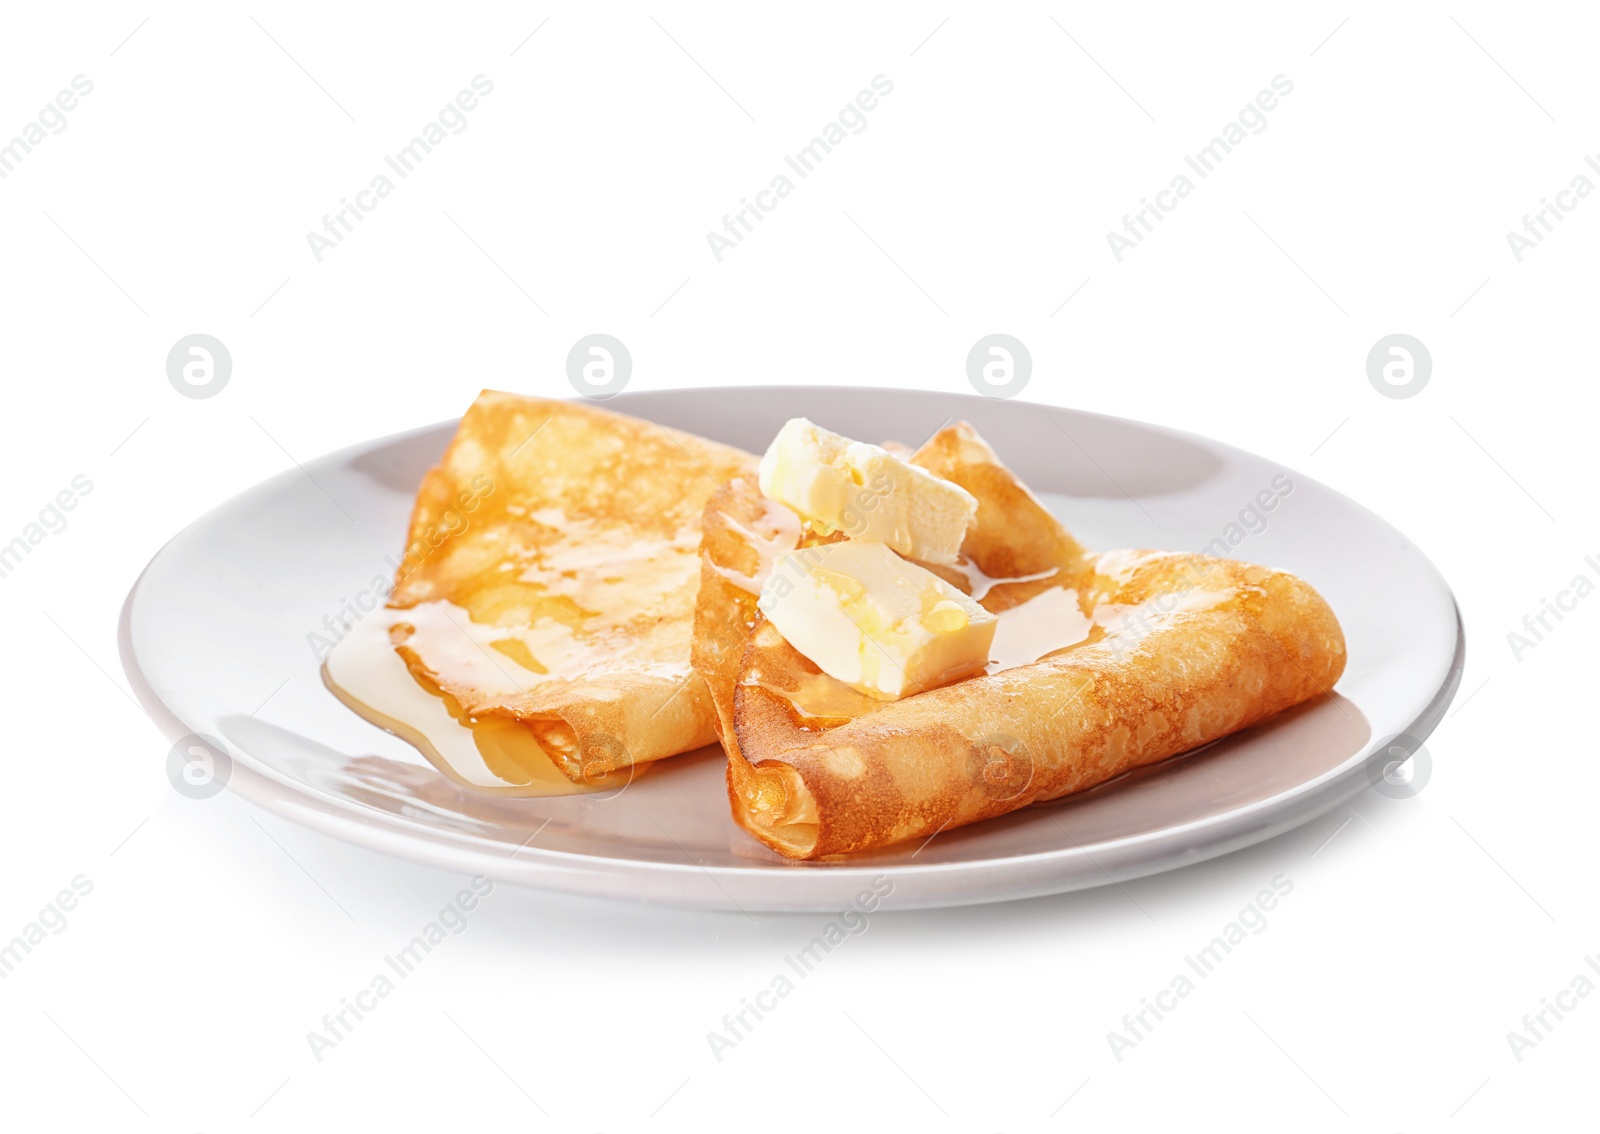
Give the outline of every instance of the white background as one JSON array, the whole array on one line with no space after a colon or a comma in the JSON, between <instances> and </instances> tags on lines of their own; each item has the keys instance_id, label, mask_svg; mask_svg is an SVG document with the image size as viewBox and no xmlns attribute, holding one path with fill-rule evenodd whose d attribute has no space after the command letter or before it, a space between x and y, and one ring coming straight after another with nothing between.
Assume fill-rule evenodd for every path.
<instances>
[{"instance_id":1,"label":"white background","mask_svg":"<svg viewBox=\"0 0 1600 1134\"><path fill-rule=\"evenodd\" d=\"M1594 655L1600 599L1587 599L1520 661L1505 637L1600 553L1592 504L1594 254L1600 246L1600 198L1587 198L1519 264L1505 238L1600 151L1594 20L1583 7L1436 5L877 7L420 7L11 5L0 30L0 140L19 130L80 73L94 89L0 184L5 396L0 536L9 541L78 473L94 483L69 520L0 583L10 722L0 817L0 938L10 939L80 873L94 890L0 986L0 1104L11 1127L83 1123L97 1129L792 1128L1504 1128L1591 1108L1600 996L1589 998L1519 1063L1505 1038L1600 952L1594 869ZM139 568L181 525L256 481L332 448L458 414L482 386L566 396L565 351L592 330L630 344L636 389L735 383L859 383L965 391L965 352L980 335L1004 330L1030 345L1036 369L1025 398L1180 426L1257 451L1354 496L1411 535L1453 583L1468 625L1469 665L1455 708L1429 741L1434 774L1413 800L1367 795L1304 829L1203 867L1078 895L946 912L880 915L719 1064L704 1038L821 926L822 917L670 912L498 887L470 924L319 1064L304 1037L430 919L463 881L312 834L225 795L200 803L176 795L163 774L167 744L120 688L115 616ZM1268 926L1119 1063L1105 1037L1278 873L1295 883ZM824 164L719 264L704 237L879 73L895 88ZM1279 73L1294 93L1119 264L1105 237ZM494 92L320 264L305 237L479 73ZM219 396L188 400L167 384L167 349L197 330L228 344L234 373ZM1429 345L1434 374L1419 396L1388 399L1367 382L1367 349L1395 330Z\"/></svg>"}]
</instances>

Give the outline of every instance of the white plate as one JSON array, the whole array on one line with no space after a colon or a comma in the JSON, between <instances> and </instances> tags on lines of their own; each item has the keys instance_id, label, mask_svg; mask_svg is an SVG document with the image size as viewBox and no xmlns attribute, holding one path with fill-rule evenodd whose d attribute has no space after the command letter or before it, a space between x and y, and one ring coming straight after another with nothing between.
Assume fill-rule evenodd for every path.
<instances>
[{"instance_id":1,"label":"white plate","mask_svg":"<svg viewBox=\"0 0 1600 1134\"><path fill-rule=\"evenodd\" d=\"M227 786L271 811L354 842L442 867L540 887L704 908L839 910L883 873L894 880L887 906L909 908L994 901L1090 887L1195 863L1260 841L1321 815L1364 788L1397 734L1418 743L1435 727L1459 682L1465 646L1454 599L1441 576L1404 536L1365 509L1299 473L1260 524L1245 512L1285 469L1237 449L1163 428L1015 401L879 389L786 387L692 390L617 396L606 406L760 452L784 419L801 414L848 435L918 444L951 419L968 419L1088 547L1190 549L1241 536L1230 555L1295 572L1319 589L1342 621L1350 662L1333 698L1297 709L1198 752L1080 795L841 864L790 863L763 848L731 822L719 748L667 761L616 796L517 800L470 793L445 780L412 747L359 719L325 691L309 636L379 577L389 575L421 474L439 457L455 426L451 422L353 447L284 473L237 497L182 531L155 556L127 598L121 624L122 659L142 702L172 740L206 734L225 742Z\"/></svg>"}]
</instances>

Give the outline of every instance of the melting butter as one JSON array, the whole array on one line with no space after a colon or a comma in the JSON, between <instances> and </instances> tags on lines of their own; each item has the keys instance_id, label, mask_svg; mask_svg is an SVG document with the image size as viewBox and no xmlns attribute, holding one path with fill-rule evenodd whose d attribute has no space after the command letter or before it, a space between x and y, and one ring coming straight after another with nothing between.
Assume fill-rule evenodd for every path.
<instances>
[{"instance_id":1,"label":"melting butter","mask_svg":"<svg viewBox=\"0 0 1600 1134\"><path fill-rule=\"evenodd\" d=\"M740 523L724 511L723 518L727 526L741 535L757 555L757 568L753 574L747 575L717 564L710 564L713 570L733 585L753 595L760 595L774 566L780 557L798 547L802 534L800 516L784 505L762 496L763 513L748 526Z\"/></svg>"},{"instance_id":2,"label":"melting butter","mask_svg":"<svg viewBox=\"0 0 1600 1134\"><path fill-rule=\"evenodd\" d=\"M1013 607L998 613L996 631L986 672L994 673L1032 663L1058 652L1086 643L1100 631L1095 622L1083 614L1076 589L1053 587Z\"/></svg>"},{"instance_id":3,"label":"melting butter","mask_svg":"<svg viewBox=\"0 0 1600 1134\"><path fill-rule=\"evenodd\" d=\"M429 673L437 676L447 687L471 688L500 699L510 699L547 680L573 680L625 673L677 680L689 675L689 662L642 661L629 658L616 648L617 627L573 626L563 619L542 613L529 625L504 626L475 621L468 610L446 600L419 603L402 611L384 611L389 626L400 628L400 643L417 655Z\"/></svg>"},{"instance_id":4,"label":"melting butter","mask_svg":"<svg viewBox=\"0 0 1600 1134\"><path fill-rule=\"evenodd\" d=\"M988 575L975 563L964 555L955 563L946 568L965 578L967 593L976 601L981 602L995 587L1007 584L1022 584L1048 579L1058 574L1060 568L1052 568L1036 573L1020 576L995 577Z\"/></svg>"},{"instance_id":5,"label":"melting butter","mask_svg":"<svg viewBox=\"0 0 1600 1134\"><path fill-rule=\"evenodd\" d=\"M795 724L799 727L812 730L823 730L847 723L884 703L827 674L793 670L784 673L781 679L766 673L758 666L749 673L743 683L764 689L785 703Z\"/></svg>"},{"instance_id":6,"label":"melting butter","mask_svg":"<svg viewBox=\"0 0 1600 1134\"><path fill-rule=\"evenodd\" d=\"M1229 601L1237 592L1232 588L1212 590L1198 588L1155 595L1139 604L1098 603L1086 617L1076 591L1070 588L1051 588L1016 606L1000 612L988 672L993 673L1034 662L1075 647L1106 641L1120 643L1123 648L1133 648L1180 615L1207 610Z\"/></svg>"},{"instance_id":7,"label":"melting butter","mask_svg":"<svg viewBox=\"0 0 1600 1134\"><path fill-rule=\"evenodd\" d=\"M465 718L452 699L414 677L391 643L390 630L395 624L413 622L415 608L406 611L379 609L349 631L325 659L322 671L325 684L337 698L360 716L411 744L445 775L467 787L494 794L525 797L568 795L618 789L632 777L627 769L579 786L562 773L523 723L504 717Z\"/></svg>"},{"instance_id":8,"label":"melting butter","mask_svg":"<svg viewBox=\"0 0 1600 1134\"><path fill-rule=\"evenodd\" d=\"M1099 603L1094 609L1094 621L1109 634L1139 640L1163 626L1177 615L1211 609L1232 599L1238 591L1232 587L1220 589L1195 588L1157 594L1138 604Z\"/></svg>"}]
</instances>

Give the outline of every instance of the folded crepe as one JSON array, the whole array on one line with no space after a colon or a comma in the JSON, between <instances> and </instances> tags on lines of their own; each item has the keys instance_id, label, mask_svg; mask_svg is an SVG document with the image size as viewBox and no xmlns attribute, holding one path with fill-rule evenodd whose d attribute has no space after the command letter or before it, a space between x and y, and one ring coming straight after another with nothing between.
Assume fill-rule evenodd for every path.
<instances>
[{"instance_id":1,"label":"folded crepe","mask_svg":"<svg viewBox=\"0 0 1600 1134\"><path fill-rule=\"evenodd\" d=\"M762 498L751 477L715 492L706 509L693 659L716 703L718 734L729 756L728 789L735 821L766 845L790 858L813 859L920 838L1088 788L1135 768L1193 749L1332 689L1346 663L1343 636L1331 610L1310 586L1288 573L1208 556L1151 551L1087 552L1004 466L968 425L946 427L910 459L968 490L980 503L956 568L929 566L999 617L989 673L891 702L873 699L826 675L789 645L755 607L761 584L775 557L805 540L796 516Z\"/></svg>"},{"instance_id":2,"label":"folded crepe","mask_svg":"<svg viewBox=\"0 0 1600 1134\"><path fill-rule=\"evenodd\" d=\"M425 475L411 519L407 548L388 606L395 611L390 640L415 677L452 700L466 719L511 719L526 728L565 776L593 783L613 771L697 748L715 739L714 708L703 680L690 666L693 617L699 577L700 518L710 496L731 479L754 476L754 457L739 450L588 405L484 391L467 412L440 464Z\"/></svg>"}]
</instances>

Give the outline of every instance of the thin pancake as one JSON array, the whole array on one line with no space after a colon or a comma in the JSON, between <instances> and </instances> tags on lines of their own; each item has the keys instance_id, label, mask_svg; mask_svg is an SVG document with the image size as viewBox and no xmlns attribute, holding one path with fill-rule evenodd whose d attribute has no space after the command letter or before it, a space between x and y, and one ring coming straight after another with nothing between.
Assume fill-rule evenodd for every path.
<instances>
[{"instance_id":1,"label":"thin pancake","mask_svg":"<svg viewBox=\"0 0 1600 1134\"><path fill-rule=\"evenodd\" d=\"M565 774L578 781L690 750L715 739L714 710L704 682L689 666L702 511L718 485L754 473L754 457L739 450L587 405L484 391L469 409L442 460L422 481L411 522L406 552L389 605L409 614L392 632L396 648L414 674L434 684L468 715L511 717L524 724Z\"/></svg>"},{"instance_id":2,"label":"thin pancake","mask_svg":"<svg viewBox=\"0 0 1600 1134\"><path fill-rule=\"evenodd\" d=\"M757 616L744 631L738 672L730 678L725 667L740 620L704 609L720 597L708 592L697 615L697 633L723 636L715 648L697 643L696 658L722 658L723 668L706 670L718 699L729 756L729 793L735 819L762 842L788 856L807 859L877 847L987 818L1090 787L1136 767L1195 748L1331 689L1345 665L1343 638L1333 614L1311 587L1287 573L1207 556L1154 552L1086 553L968 427L944 429L913 459L978 496L978 518L963 547L964 567L946 574L1001 617L1039 622L1041 610L1071 629L1048 657L890 703L869 701L821 673ZM710 516L733 492L711 501L703 556L715 574L737 553L727 538L712 540Z\"/></svg>"}]
</instances>

